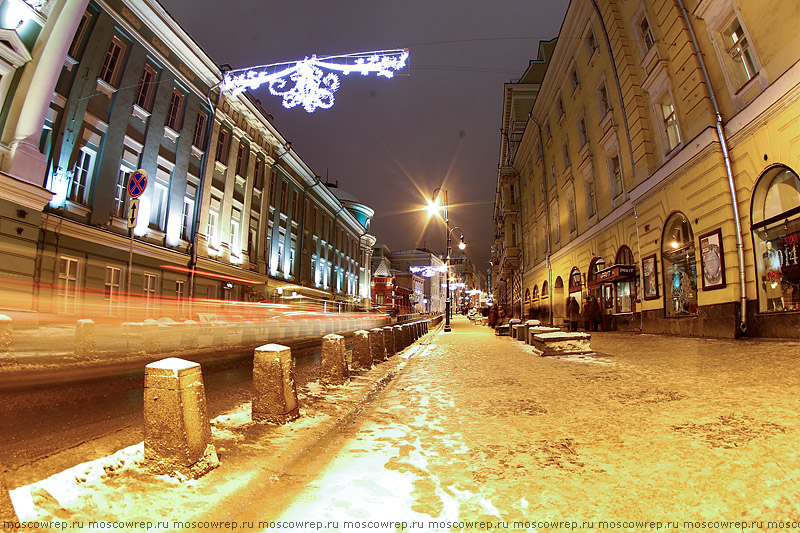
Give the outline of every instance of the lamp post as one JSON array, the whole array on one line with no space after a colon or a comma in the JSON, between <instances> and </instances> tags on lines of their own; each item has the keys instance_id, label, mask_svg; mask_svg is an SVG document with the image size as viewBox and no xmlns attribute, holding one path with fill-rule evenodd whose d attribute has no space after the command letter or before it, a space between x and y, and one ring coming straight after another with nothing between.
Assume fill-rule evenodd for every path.
<instances>
[{"instance_id":1,"label":"lamp post","mask_svg":"<svg viewBox=\"0 0 800 533\"><path fill-rule=\"evenodd\" d=\"M444 331L447 332L451 331L450 323L451 313L450 288L450 268L451 234L453 230L459 230L460 236L459 248L463 250L466 246L463 234L459 228L455 227L451 230L449 226L447 190L440 187L434 190L428 209L430 214L438 212L440 208L437 202L438 193L442 192L444 195L444 202L441 208L443 212L443 218L446 228L446 249L445 266L446 290L445 323Z\"/></svg>"}]
</instances>

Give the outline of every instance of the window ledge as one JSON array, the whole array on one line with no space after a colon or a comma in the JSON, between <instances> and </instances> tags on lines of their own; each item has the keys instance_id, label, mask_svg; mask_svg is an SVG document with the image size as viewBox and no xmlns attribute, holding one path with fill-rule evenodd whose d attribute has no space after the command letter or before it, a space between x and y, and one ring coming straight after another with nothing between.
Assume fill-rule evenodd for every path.
<instances>
[{"instance_id":1,"label":"window ledge","mask_svg":"<svg viewBox=\"0 0 800 533\"><path fill-rule=\"evenodd\" d=\"M202 159L203 155L204 155L204 151L198 147L194 145L192 145L191 150L191 154L198 159Z\"/></svg>"},{"instance_id":2,"label":"window ledge","mask_svg":"<svg viewBox=\"0 0 800 533\"><path fill-rule=\"evenodd\" d=\"M144 124L147 120L151 114L150 112L136 104L133 105L132 115L140 119Z\"/></svg>"},{"instance_id":3,"label":"window ledge","mask_svg":"<svg viewBox=\"0 0 800 533\"><path fill-rule=\"evenodd\" d=\"M68 71L72 71L72 68L79 63L79 61L69 55L67 55L64 62L64 66Z\"/></svg>"},{"instance_id":4,"label":"window ledge","mask_svg":"<svg viewBox=\"0 0 800 533\"><path fill-rule=\"evenodd\" d=\"M175 130L168 126L164 126L164 136L174 143L180 136L180 132L175 131Z\"/></svg>"},{"instance_id":5,"label":"window ledge","mask_svg":"<svg viewBox=\"0 0 800 533\"><path fill-rule=\"evenodd\" d=\"M106 95L110 100L115 93L116 93L118 89L114 87L110 84L100 78L97 78L96 83L96 89L101 93Z\"/></svg>"},{"instance_id":6,"label":"window ledge","mask_svg":"<svg viewBox=\"0 0 800 533\"><path fill-rule=\"evenodd\" d=\"M215 169L223 173L227 171L227 165L222 162L216 159L215 164Z\"/></svg>"}]
</instances>

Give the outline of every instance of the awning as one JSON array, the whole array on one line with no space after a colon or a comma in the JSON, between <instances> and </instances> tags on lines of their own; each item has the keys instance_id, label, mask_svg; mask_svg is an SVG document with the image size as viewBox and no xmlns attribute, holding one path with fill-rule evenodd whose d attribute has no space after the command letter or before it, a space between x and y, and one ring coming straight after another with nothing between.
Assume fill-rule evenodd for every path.
<instances>
[{"instance_id":1,"label":"awning","mask_svg":"<svg viewBox=\"0 0 800 533\"><path fill-rule=\"evenodd\" d=\"M636 277L636 265L614 265L600 271L596 274L595 279L588 282L588 288L593 289L597 288L604 283L608 283L630 279Z\"/></svg>"}]
</instances>

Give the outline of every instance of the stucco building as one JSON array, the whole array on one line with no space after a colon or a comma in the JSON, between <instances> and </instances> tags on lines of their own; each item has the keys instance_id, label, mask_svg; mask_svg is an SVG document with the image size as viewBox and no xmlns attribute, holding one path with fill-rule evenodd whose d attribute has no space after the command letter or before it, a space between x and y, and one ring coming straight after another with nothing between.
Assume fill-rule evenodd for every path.
<instances>
[{"instance_id":1,"label":"stucco building","mask_svg":"<svg viewBox=\"0 0 800 533\"><path fill-rule=\"evenodd\" d=\"M497 236L492 256L495 296L507 300L517 314L536 315L559 322L564 318L566 297L575 296L583 305L590 296L600 301L605 327L650 332L732 337L745 332L758 336L800 336L799 273L797 247L800 211L799 156L794 147L798 132L800 61L800 14L787 2L768 4L731 0L669 1L572 0L552 53L540 48L539 61L547 66L543 75L535 77L537 95L528 112L515 108L515 93L530 93L528 73L518 83L507 84L495 216Z\"/></svg>"}]
</instances>

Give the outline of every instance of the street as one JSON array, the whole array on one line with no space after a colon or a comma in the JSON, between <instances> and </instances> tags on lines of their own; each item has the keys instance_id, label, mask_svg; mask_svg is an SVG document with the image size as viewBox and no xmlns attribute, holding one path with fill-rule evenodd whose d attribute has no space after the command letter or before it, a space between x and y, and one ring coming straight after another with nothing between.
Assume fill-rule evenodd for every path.
<instances>
[{"instance_id":1,"label":"street","mask_svg":"<svg viewBox=\"0 0 800 533\"><path fill-rule=\"evenodd\" d=\"M230 530L210 527L214 520L226 520L240 528L263 531L339 531L357 528L370 531L529 530L543 531L620 529L627 531L746 530L783 531L774 522L800 522L800 502L797 412L800 383L797 370L800 342L757 340L732 341L599 332L592 339L593 356L550 358L532 356L531 347L456 316L451 333L433 333L399 355L347 385L326 390L313 381L301 389L301 419L282 427L252 425L241 410L213 420L222 466L201 479L180 483L151 478L134 466L82 484L84 495L58 504L62 516L74 521L162 520L172 526L149 530ZM389 371L396 373L385 388L357 401L352 395L364 380L374 382ZM59 516L44 508L31 507L27 520ZM11 493L20 502L23 487Z\"/></svg>"}]
</instances>

